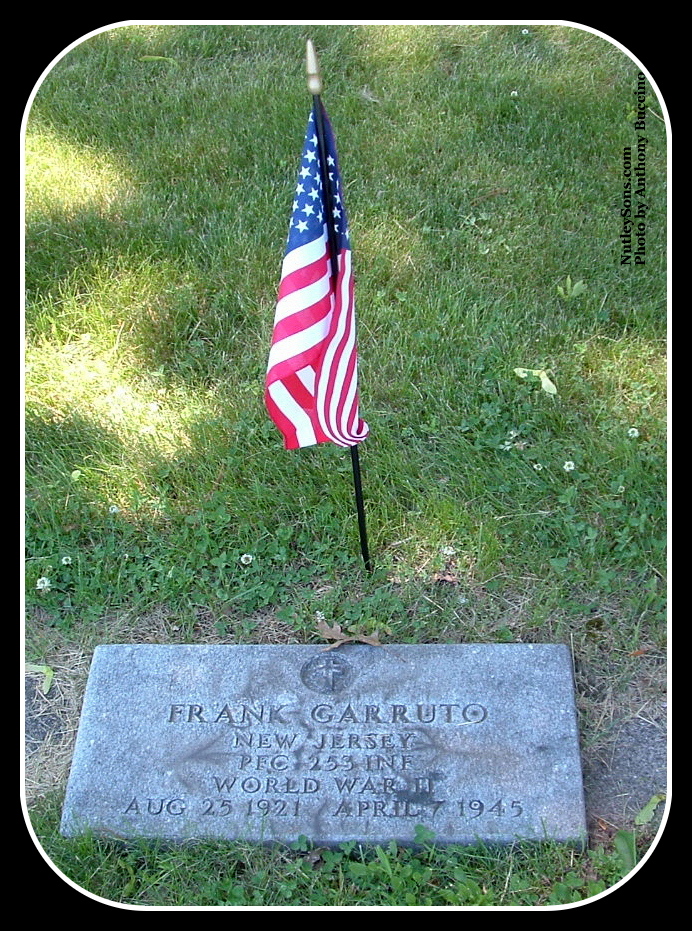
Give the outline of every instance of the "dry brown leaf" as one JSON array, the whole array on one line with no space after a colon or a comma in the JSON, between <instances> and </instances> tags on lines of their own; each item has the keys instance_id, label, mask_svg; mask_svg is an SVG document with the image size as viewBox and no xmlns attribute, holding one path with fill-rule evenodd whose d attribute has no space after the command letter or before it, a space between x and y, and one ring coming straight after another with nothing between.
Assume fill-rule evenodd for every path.
<instances>
[{"instance_id":1,"label":"dry brown leaf","mask_svg":"<svg viewBox=\"0 0 692 931\"><path fill-rule=\"evenodd\" d=\"M351 642L361 642L376 646L381 646L378 631L371 635L365 635L357 634L351 635L344 633L340 625L335 624L331 627L321 620L317 622L317 633L326 639L337 641L324 649L329 650L334 649L344 643Z\"/></svg>"},{"instance_id":2,"label":"dry brown leaf","mask_svg":"<svg viewBox=\"0 0 692 931\"><path fill-rule=\"evenodd\" d=\"M372 635L359 635L355 638L362 642L375 646L380 646L382 645L379 639L379 635L377 631Z\"/></svg>"},{"instance_id":3,"label":"dry brown leaf","mask_svg":"<svg viewBox=\"0 0 692 931\"><path fill-rule=\"evenodd\" d=\"M338 639L336 640L344 639L345 636L340 625L336 624L332 627L329 627L325 621L319 620L317 623L317 630L320 635L326 639Z\"/></svg>"}]
</instances>

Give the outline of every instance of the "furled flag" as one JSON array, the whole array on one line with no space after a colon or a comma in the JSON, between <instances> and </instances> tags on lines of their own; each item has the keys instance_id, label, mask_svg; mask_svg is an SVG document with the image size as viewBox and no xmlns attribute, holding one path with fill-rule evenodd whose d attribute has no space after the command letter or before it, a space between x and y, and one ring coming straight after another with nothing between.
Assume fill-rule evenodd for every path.
<instances>
[{"instance_id":1,"label":"furled flag","mask_svg":"<svg viewBox=\"0 0 692 931\"><path fill-rule=\"evenodd\" d=\"M323 109L327 168L331 197L323 189L314 107L309 119L282 270L266 379L265 401L271 418L284 436L285 449L293 449L330 441L341 446L352 446L367 438L369 428L359 415L358 403L356 329L350 243L333 133ZM327 214L330 204L338 258L336 275L332 275Z\"/></svg>"}]
</instances>

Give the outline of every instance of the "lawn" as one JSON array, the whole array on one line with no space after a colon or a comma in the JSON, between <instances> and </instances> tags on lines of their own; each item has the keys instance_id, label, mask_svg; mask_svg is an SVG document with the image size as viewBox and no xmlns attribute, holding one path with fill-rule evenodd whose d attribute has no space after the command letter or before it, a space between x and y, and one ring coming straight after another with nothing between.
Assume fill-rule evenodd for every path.
<instances>
[{"instance_id":1,"label":"lawn","mask_svg":"<svg viewBox=\"0 0 692 931\"><path fill-rule=\"evenodd\" d=\"M54 688L74 713L90 650L102 642L318 643L318 619L389 642L566 642L573 648L583 748L598 751L618 722L664 706L666 643L666 129L660 103L630 57L601 37L569 26L222 25L129 25L90 37L57 61L37 91L26 123L25 422L26 661L55 670ZM61 870L85 888L112 901L143 905L544 905L578 901L611 886L645 853L653 834L626 822L595 827L588 850L347 849L310 859L307 849L122 850L93 839L69 842L56 834L68 755L31 756L28 804L41 844ZM263 389L280 267L310 99L304 77L305 39L316 42L325 80L324 100L337 136L357 279L361 412L372 432L360 450L373 571L366 573L360 557L348 452L329 444L287 452L263 405ZM627 148L645 182L644 264L626 251L624 208L644 198L624 190Z\"/></svg>"}]
</instances>

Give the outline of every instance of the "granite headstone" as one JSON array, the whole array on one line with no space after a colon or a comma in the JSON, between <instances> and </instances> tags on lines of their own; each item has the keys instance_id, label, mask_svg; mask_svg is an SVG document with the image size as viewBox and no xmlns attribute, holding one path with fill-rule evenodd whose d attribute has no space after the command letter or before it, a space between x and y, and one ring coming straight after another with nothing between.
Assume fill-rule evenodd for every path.
<instances>
[{"instance_id":1,"label":"granite headstone","mask_svg":"<svg viewBox=\"0 0 692 931\"><path fill-rule=\"evenodd\" d=\"M84 832L121 839L150 838L178 841L209 838L290 843L302 835L317 845L333 846L345 841L414 843L424 835L440 843L504 842L550 839L581 846L586 836L582 779L570 652L565 645L539 644L345 645L327 651L323 646L201 645L106 645L95 648L60 826L67 837Z\"/></svg>"}]
</instances>

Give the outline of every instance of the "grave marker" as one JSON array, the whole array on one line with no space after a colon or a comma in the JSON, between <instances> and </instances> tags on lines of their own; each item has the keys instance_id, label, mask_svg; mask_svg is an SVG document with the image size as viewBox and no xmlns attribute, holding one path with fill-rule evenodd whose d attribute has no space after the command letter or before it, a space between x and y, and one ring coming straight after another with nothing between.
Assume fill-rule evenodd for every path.
<instances>
[{"instance_id":1,"label":"grave marker","mask_svg":"<svg viewBox=\"0 0 692 931\"><path fill-rule=\"evenodd\" d=\"M345 645L331 651L322 646L190 645L112 645L96 647L89 678L61 823L61 833L70 836L86 831L122 839L144 837L181 841L205 838L291 843L304 834L313 844L332 846L345 841L414 844L419 824L434 833L436 843L510 842L516 839L550 839L580 845L587 837L570 654L566 646L543 644Z\"/></svg>"}]
</instances>

